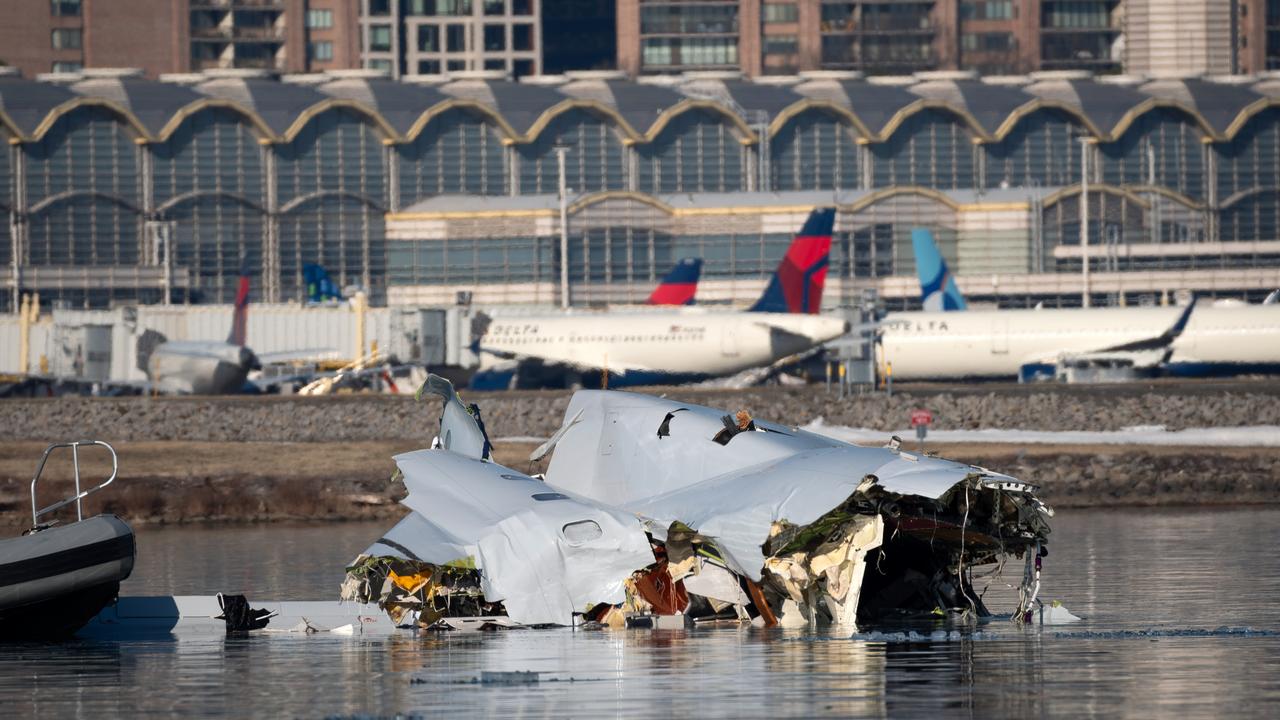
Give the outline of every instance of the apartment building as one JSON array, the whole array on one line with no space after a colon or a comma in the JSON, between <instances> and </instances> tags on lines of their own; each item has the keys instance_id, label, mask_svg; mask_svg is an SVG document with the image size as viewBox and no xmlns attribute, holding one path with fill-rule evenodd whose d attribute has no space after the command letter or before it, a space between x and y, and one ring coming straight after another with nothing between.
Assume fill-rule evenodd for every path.
<instances>
[{"instance_id":1,"label":"apartment building","mask_svg":"<svg viewBox=\"0 0 1280 720\"><path fill-rule=\"evenodd\" d=\"M6 0L4 22L0 24L0 61L19 68L28 77L50 72L74 72L84 68L137 67L150 77L215 68L256 68L287 72L308 72L359 66L357 6L349 0L97 0Z\"/></svg>"},{"instance_id":2,"label":"apartment building","mask_svg":"<svg viewBox=\"0 0 1280 720\"><path fill-rule=\"evenodd\" d=\"M364 67L387 70L393 77L412 76L430 76L462 71L501 71L516 77L540 74L542 69L540 1L536 0L360 0L361 61Z\"/></svg>"},{"instance_id":3,"label":"apartment building","mask_svg":"<svg viewBox=\"0 0 1280 720\"><path fill-rule=\"evenodd\" d=\"M963 69L988 74L1023 73L1040 70L1087 70L1097 73L1249 73L1280 67L1280 0L617 0L618 66L632 75L665 74L690 70L734 70L752 76L819 70L850 70L873 74L901 74L924 70Z\"/></svg>"}]
</instances>

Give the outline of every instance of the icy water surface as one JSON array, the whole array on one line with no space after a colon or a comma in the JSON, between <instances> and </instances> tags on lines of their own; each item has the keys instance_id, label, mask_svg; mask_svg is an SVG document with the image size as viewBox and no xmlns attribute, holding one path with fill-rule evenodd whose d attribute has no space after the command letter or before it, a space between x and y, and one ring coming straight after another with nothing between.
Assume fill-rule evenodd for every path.
<instances>
[{"instance_id":1,"label":"icy water surface","mask_svg":"<svg viewBox=\"0 0 1280 720\"><path fill-rule=\"evenodd\" d=\"M366 715L716 717L875 716L913 717L1148 716L1267 716L1280 700L1280 518L1280 509L1062 511L1055 522L1042 597L1060 600L1086 621L1065 627L1021 631L1001 621L983 627L980 639L903 642L866 641L812 633L751 629L602 632L560 630L421 637L408 633L381 639L306 636L191 639L124 643L84 642L0 646L0 716L78 717L199 715L301 717ZM139 530L139 562L124 594L210 593L223 590L284 599L333 598L345 563L391 523L324 526ZM473 682L483 671L538 671L538 684L501 686ZM993 609L1007 609L1010 592L997 581L986 594Z\"/></svg>"}]
</instances>

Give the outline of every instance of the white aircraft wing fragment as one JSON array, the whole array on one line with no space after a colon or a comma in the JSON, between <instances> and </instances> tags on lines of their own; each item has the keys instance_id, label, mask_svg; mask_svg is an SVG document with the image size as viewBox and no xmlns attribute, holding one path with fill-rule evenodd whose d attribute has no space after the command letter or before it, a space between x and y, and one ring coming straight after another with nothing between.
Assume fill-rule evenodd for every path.
<instances>
[{"instance_id":1,"label":"white aircraft wing fragment","mask_svg":"<svg viewBox=\"0 0 1280 720\"><path fill-rule=\"evenodd\" d=\"M486 600L503 602L511 619L524 624L572 624L573 614L599 602L620 603L625 599L624 582L633 572L654 563L653 551L637 518L628 513L570 495L515 470L443 450L422 450L395 456L410 495L402 502L424 518L425 526L439 533L432 541L424 536L423 545L442 550L440 538L453 538L458 546L475 547L475 563L481 575Z\"/></svg>"}]
</instances>

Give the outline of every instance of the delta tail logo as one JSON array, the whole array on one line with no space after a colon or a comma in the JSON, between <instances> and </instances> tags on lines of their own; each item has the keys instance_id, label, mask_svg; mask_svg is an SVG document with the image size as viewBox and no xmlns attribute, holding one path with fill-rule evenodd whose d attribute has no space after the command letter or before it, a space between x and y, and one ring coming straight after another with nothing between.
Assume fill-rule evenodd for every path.
<instances>
[{"instance_id":1,"label":"delta tail logo","mask_svg":"<svg viewBox=\"0 0 1280 720\"><path fill-rule=\"evenodd\" d=\"M703 263L702 258L685 258L678 261L648 298L646 303L650 305L693 305Z\"/></svg>"},{"instance_id":2,"label":"delta tail logo","mask_svg":"<svg viewBox=\"0 0 1280 720\"><path fill-rule=\"evenodd\" d=\"M798 234L794 238L782 261L773 275L763 295L749 310L755 312L816 314L820 311L822 294L826 277L836 210L832 208L816 208L811 213Z\"/></svg>"},{"instance_id":3,"label":"delta tail logo","mask_svg":"<svg viewBox=\"0 0 1280 720\"><path fill-rule=\"evenodd\" d=\"M937 247L932 234L927 228L913 228L912 233L912 240L918 275L921 287L921 297L924 311L942 311L965 310L967 306L953 277L948 270L945 261Z\"/></svg>"}]
</instances>

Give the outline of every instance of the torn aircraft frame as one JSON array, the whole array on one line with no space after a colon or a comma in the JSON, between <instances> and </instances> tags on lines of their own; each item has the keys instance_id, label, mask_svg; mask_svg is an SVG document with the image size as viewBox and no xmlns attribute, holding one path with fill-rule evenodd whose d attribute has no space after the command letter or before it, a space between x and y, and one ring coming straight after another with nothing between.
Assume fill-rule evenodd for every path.
<instances>
[{"instance_id":1,"label":"torn aircraft frame","mask_svg":"<svg viewBox=\"0 0 1280 720\"><path fill-rule=\"evenodd\" d=\"M551 456L545 476L534 477L488 460L489 443L475 409L463 405L446 381L432 377L427 391L444 399L440 433L432 448L395 456L409 495L402 501L412 512L376 542L349 569L343 598L383 604L399 623L428 627L444 618L495 615L523 625L572 625L579 619L618 626L634 615L683 615L686 621L752 621L765 624L857 623L946 612L988 615L972 583L972 569L1014 556L1040 561L1053 512L1036 497L1036 487L987 469L893 449L856 446L761 419L726 436L723 411L640 394L585 389L572 396L562 427L533 456ZM1023 602L1035 602L1029 574L1023 588Z\"/></svg>"}]
</instances>

